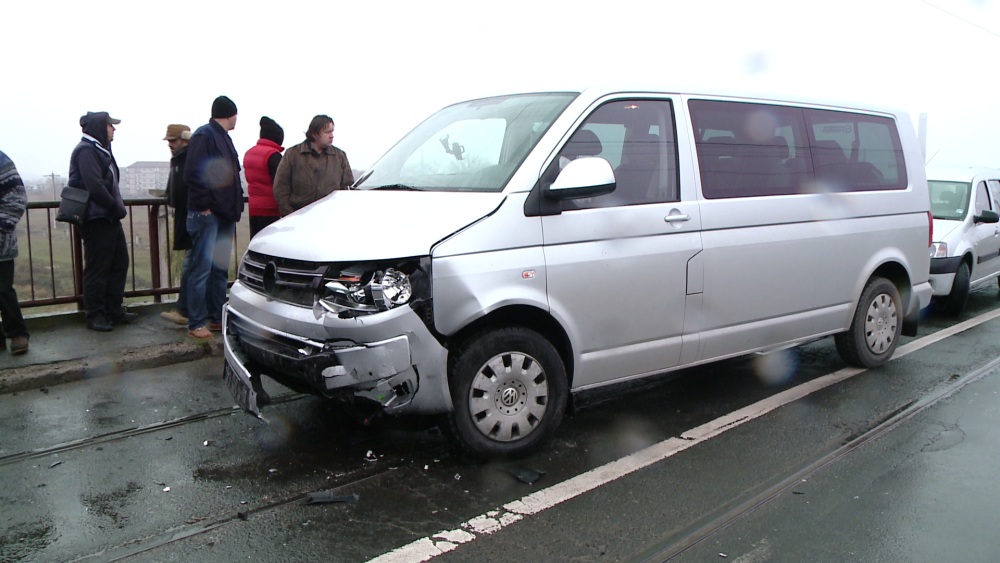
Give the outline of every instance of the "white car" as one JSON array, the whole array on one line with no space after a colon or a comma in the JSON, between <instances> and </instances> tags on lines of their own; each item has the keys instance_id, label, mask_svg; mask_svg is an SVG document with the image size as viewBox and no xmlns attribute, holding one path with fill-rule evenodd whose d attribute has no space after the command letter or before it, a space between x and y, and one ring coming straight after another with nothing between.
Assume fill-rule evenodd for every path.
<instances>
[{"instance_id":1,"label":"white car","mask_svg":"<svg viewBox=\"0 0 1000 563\"><path fill-rule=\"evenodd\" d=\"M989 282L1000 275L1000 226L998 222L1000 210L1000 170L987 168L960 166L927 166L927 174L933 222L933 242L931 252L930 280L933 287L933 296L942 303L946 313L957 315L964 309L971 288Z\"/></svg>"}]
</instances>

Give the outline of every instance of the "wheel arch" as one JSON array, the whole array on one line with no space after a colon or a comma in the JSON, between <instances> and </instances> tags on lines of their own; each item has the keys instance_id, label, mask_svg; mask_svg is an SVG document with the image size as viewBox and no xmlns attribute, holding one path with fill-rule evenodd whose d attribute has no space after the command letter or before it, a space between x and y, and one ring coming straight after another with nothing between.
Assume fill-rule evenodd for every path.
<instances>
[{"instance_id":1,"label":"wheel arch","mask_svg":"<svg viewBox=\"0 0 1000 563\"><path fill-rule=\"evenodd\" d=\"M530 305L507 305L478 318L448 337L450 351L460 348L464 342L483 331L502 327L517 326L533 330L544 337L555 347L563 362L566 372L568 386L572 388L574 369L572 345L566 332L557 320L546 311ZM453 354L449 354L449 365L452 360Z\"/></svg>"},{"instance_id":2,"label":"wheel arch","mask_svg":"<svg viewBox=\"0 0 1000 563\"><path fill-rule=\"evenodd\" d=\"M903 308L904 315L908 306L909 306L912 293L912 286L909 273L903 265L895 261L890 261L882 264L877 267L868 278L868 280L874 277L882 277L887 279L894 284L899 293ZM865 285L868 283L866 279Z\"/></svg>"}]
</instances>

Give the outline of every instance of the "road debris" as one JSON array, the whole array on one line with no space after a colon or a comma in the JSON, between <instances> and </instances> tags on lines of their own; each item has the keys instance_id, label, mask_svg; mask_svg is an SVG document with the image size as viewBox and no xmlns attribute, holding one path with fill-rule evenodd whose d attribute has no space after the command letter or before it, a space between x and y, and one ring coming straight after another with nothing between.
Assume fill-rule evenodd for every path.
<instances>
[{"instance_id":1,"label":"road debris","mask_svg":"<svg viewBox=\"0 0 1000 563\"><path fill-rule=\"evenodd\" d=\"M50 469L62 464L64 462L62 461L58 461L53 463L49 466Z\"/></svg>"},{"instance_id":2,"label":"road debris","mask_svg":"<svg viewBox=\"0 0 1000 563\"><path fill-rule=\"evenodd\" d=\"M245 509L237 511L237 515L239 519L244 521L248 520L248 510Z\"/></svg>"},{"instance_id":3,"label":"road debris","mask_svg":"<svg viewBox=\"0 0 1000 563\"><path fill-rule=\"evenodd\" d=\"M460 474L456 473L454 477L454 480L459 481L461 478Z\"/></svg>"},{"instance_id":4,"label":"road debris","mask_svg":"<svg viewBox=\"0 0 1000 563\"><path fill-rule=\"evenodd\" d=\"M373 462L377 461L377 457L374 455L372 450L368 450L366 455L365 457L366 461Z\"/></svg>"},{"instance_id":5,"label":"road debris","mask_svg":"<svg viewBox=\"0 0 1000 563\"><path fill-rule=\"evenodd\" d=\"M539 471L524 467L517 467L508 469L506 471L523 483L530 485L537 481L546 472Z\"/></svg>"},{"instance_id":6,"label":"road debris","mask_svg":"<svg viewBox=\"0 0 1000 563\"><path fill-rule=\"evenodd\" d=\"M203 442L204 447L205 446L209 446L210 442L211 441L207 440Z\"/></svg>"},{"instance_id":7,"label":"road debris","mask_svg":"<svg viewBox=\"0 0 1000 563\"><path fill-rule=\"evenodd\" d=\"M305 505L339 503L356 502L360 499L357 494L343 495L336 496L332 490L327 490L308 494L307 498L303 504Z\"/></svg>"},{"instance_id":8,"label":"road debris","mask_svg":"<svg viewBox=\"0 0 1000 563\"><path fill-rule=\"evenodd\" d=\"M170 492L171 488L168 486L163 489L163 492Z\"/></svg>"}]
</instances>

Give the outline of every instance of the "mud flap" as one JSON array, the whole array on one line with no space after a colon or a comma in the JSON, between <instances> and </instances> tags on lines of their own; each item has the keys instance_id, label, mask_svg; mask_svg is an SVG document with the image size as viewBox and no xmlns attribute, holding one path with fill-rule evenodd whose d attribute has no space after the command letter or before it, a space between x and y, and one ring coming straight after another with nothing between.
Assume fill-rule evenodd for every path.
<instances>
[{"instance_id":1,"label":"mud flap","mask_svg":"<svg viewBox=\"0 0 1000 563\"><path fill-rule=\"evenodd\" d=\"M913 337L917 335L919 325L920 313L920 309L915 306L914 311L904 317L901 332L903 336Z\"/></svg>"}]
</instances>

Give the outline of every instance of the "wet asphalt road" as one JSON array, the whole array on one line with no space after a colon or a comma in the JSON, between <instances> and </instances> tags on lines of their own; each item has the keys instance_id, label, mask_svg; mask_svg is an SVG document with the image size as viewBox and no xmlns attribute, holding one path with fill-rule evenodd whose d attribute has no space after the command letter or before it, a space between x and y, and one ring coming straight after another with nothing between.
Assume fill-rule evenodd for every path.
<instances>
[{"instance_id":1,"label":"wet asphalt road","mask_svg":"<svg viewBox=\"0 0 1000 563\"><path fill-rule=\"evenodd\" d=\"M0 561L308 561L363 562L469 520L783 391L844 367L828 338L776 356L740 358L579 396L577 414L567 419L548 448L524 460L477 465L455 454L429 420L385 420L363 427L319 399L291 394L272 384L268 387L279 400L265 411L271 422L265 425L235 410L221 379L222 360L215 358L144 372L133 372L0 397ZM718 561L996 561L1000 553L996 467L1000 454L1000 376L993 369L963 380L1000 355L1000 322L997 318L775 410L673 456L435 557L433 561ZM920 337L1000 307L996 285L974 291L966 312L957 319L931 315L922 324ZM356 503L302 505L307 493L327 490L338 496L357 494ZM532 485L519 482L511 472L526 468L545 473Z\"/></svg>"}]
</instances>

